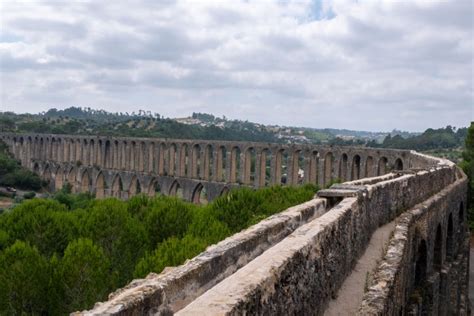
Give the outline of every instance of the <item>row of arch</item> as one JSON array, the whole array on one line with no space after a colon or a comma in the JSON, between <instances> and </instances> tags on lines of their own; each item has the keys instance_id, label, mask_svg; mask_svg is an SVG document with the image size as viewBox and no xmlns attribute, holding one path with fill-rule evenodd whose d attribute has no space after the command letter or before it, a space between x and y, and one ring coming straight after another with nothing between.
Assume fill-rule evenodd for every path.
<instances>
[{"instance_id":1,"label":"row of arch","mask_svg":"<svg viewBox=\"0 0 474 316\"><path fill-rule=\"evenodd\" d=\"M436 273L440 274L444 265L453 262L461 246L455 241L463 241L465 237L465 212L463 202L460 202L458 211L449 213L446 224L438 223L436 226L436 230L434 238L428 238L428 240L434 240L429 250L430 244L423 238L419 232L415 232L415 237L412 244L414 248L412 260L412 272L414 276L411 286L407 288L406 298L409 302L410 295L416 292L418 296L423 294L429 276ZM445 314L441 312L445 306L438 305L439 311L431 311L427 310L430 304L423 304L422 309L422 314ZM440 280L438 291L440 293L449 292L448 285ZM458 216L456 221L453 215Z\"/></svg>"},{"instance_id":2,"label":"row of arch","mask_svg":"<svg viewBox=\"0 0 474 316\"><path fill-rule=\"evenodd\" d=\"M154 196L158 194L170 195L189 200L197 204L207 204L209 200L207 192L207 188L204 183L200 182L193 184L190 197L185 197L182 184L179 180L174 180L169 187L163 188L160 183L160 177L150 177L150 179L144 179L135 173L128 176L131 179L125 180L126 177L119 172L114 173L111 177L112 181L107 181L104 171L93 172L93 169L87 168L78 168L68 165L58 165L60 166L46 164L41 168L39 164L35 163L33 168L35 172L41 175L43 179L51 182L50 184L53 190L59 190L67 183L71 185L71 188L74 193L91 193L97 198L113 197L120 198L129 198L141 193L150 196ZM226 194L230 189L225 185L220 191L219 195Z\"/></svg>"},{"instance_id":3,"label":"row of arch","mask_svg":"<svg viewBox=\"0 0 474 316\"><path fill-rule=\"evenodd\" d=\"M161 176L183 177L208 181L245 184L260 187L277 184L294 184L311 183L324 185L337 178L343 181L356 180L361 178L382 175L392 170L402 170L406 167L402 155L362 148L352 149L311 146L291 146L218 142L212 143L173 141L154 141L134 139L84 138L29 136L11 137L12 152L27 165L33 160L67 163L109 169L152 173Z\"/></svg>"}]
</instances>

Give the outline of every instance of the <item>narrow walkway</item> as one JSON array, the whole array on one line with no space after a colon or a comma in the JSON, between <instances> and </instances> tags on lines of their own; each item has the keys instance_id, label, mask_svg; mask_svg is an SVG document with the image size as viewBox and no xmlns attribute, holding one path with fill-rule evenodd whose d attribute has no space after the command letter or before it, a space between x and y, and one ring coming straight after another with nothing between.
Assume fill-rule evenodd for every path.
<instances>
[{"instance_id":1,"label":"narrow walkway","mask_svg":"<svg viewBox=\"0 0 474 316\"><path fill-rule=\"evenodd\" d=\"M384 249L388 243L391 233L395 227L395 220L377 229L373 234L366 250L356 265L351 274L347 277L342 286L339 290L337 298L329 302L329 305L325 312L325 316L348 315L355 315L359 306L362 301L364 293L364 289L366 281L367 273L372 273L376 267L378 260L382 257Z\"/></svg>"}]
</instances>

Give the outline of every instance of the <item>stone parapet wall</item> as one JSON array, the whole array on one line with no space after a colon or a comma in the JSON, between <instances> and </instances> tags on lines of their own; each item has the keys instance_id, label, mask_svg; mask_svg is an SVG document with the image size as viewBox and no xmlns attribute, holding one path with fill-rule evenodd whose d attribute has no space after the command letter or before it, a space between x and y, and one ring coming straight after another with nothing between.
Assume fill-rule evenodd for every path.
<instances>
[{"instance_id":1,"label":"stone parapet wall","mask_svg":"<svg viewBox=\"0 0 474 316\"><path fill-rule=\"evenodd\" d=\"M111 294L107 302L97 304L92 311L78 313L74 315L139 315L157 313L166 315L181 308L219 282L230 275L269 248L283 239L300 226L309 221L320 216L326 212L326 199L316 198L312 200L272 216L249 228L232 236L209 248L204 252L181 266L166 270L158 275L152 273L145 279L135 280L125 287Z\"/></svg>"},{"instance_id":2,"label":"stone parapet wall","mask_svg":"<svg viewBox=\"0 0 474 316\"><path fill-rule=\"evenodd\" d=\"M466 223L466 188L467 180L465 175L427 200L401 215L397 222L394 234L390 241L385 255L374 274L372 282L365 295L359 310L359 315L399 315L422 312L432 315L447 315L455 314L466 315L468 310L467 294L469 241ZM438 227L441 234L441 240L437 239ZM434 249L440 249L437 254Z\"/></svg>"},{"instance_id":3,"label":"stone parapet wall","mask_svg":"<svg viewBox=\"0 0 474 316\"><path fill-rule=\"evenodd\" d=\"M337 205L320 217L302 226L289 236L204 294L178 313L180 315L196 315L205 312L209 315L272 314L284 314L293 315L310 313L316 315L322 315L330 299L334 297L345 279L366 247L373 231L378 227L393 220L404 211L418 203L422 202L451 184L454 180L454 167L444 166L407 175L359 188L353 187L354 197L346 197ZM345 189L332 189L346 196L351 187L349 184ZM335 195L322 191L323 195Z\"/></svg>"}]
</instances>

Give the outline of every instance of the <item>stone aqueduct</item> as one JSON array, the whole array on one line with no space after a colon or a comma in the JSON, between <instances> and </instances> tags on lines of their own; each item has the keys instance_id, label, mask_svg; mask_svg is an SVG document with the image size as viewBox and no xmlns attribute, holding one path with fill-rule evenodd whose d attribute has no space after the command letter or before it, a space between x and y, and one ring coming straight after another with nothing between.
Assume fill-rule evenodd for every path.
<instances>
[{"instance_id":1,"label":"stone aqueduct","mask_svg":"<svg viewBox=\"0 0 474 316\"><path fill-rule=\"evenodd\" d=\"M338 147L228 142L67 136L63 135L25 135L3 134L2 138L22 164L38 172L46 179L51 179L52 190L69 181L76 191L94 192L98 196L114 196L125 198L140 191L154 194L158 185L165 194L177 194L177 186L182 189L184 198L198 202L196 195L204 187L210 200L233 187L243 185L258 187L285 182L292 185L309 182L324 186L337 177L345 182L321 191L310 201L288 209L222 241L180 266L167 269L159 274L150 273L146 278L137 280L109 295L108 301L96 304L92 310L74 313L78 315L399 315L467 315L469 311L468 291L469 235L466 216L467 178L453 163L410 151ZM378 247L372 259L368 260L365 253ZM379 245L374 244L374 236L385 236ZM359 263L364 263L368 268L361 269ZM119 176L122 185L115 184Z\"/></svg>"},{"instance_id":2,"label":"stone aqueduct","mask_svg":"<svg viewBox=\"0 0 474 316\"><path fill-rule=\"evenodd\" d=\"M282 184L297 185L303 183L311 183L323 186L337 178L343 181L381 175L393 169L402 169L410 164L408 152L389 150L369 150L361 148L300 145L290 145L217 141L206 141L161 139L55 135L25 135L3 134L2 138L10 147L15 156L27 167L33 170L49 181L52 190L61 188L65 182L71 183L74 192L93 192L98 198L110 196L127 198L141 192L154 195L157 190L166 195L180 195L190 201L210 200L234 187L242 185L258 188L269 185Z\"/></svg>"}]
</instances>

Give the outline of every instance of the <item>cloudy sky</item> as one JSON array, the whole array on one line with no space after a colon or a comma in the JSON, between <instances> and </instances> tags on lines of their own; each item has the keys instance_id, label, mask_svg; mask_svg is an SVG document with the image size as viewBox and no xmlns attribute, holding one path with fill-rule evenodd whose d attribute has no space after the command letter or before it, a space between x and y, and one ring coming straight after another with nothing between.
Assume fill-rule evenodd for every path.
<instances>
[{"instance_id":1,"label":"cloudy sky","mask_svg":"<svg viewBox=\"0 0 474 316\"><path fill-rule=\"evenodd\" d=\"M0 56L1 66L0 89L0 111L31 112L35 113L54 107L82 106L117 111L149 110L170 117L188 116L194 111L270 124L388 131L394 128L416 131L448 125L465 126L473 119L473 0L406 0L390 1L294 0L282 1L250 0L206 1L202 0L54 1L7 1L0 2Z\"/></svg>"}]
</instances>

